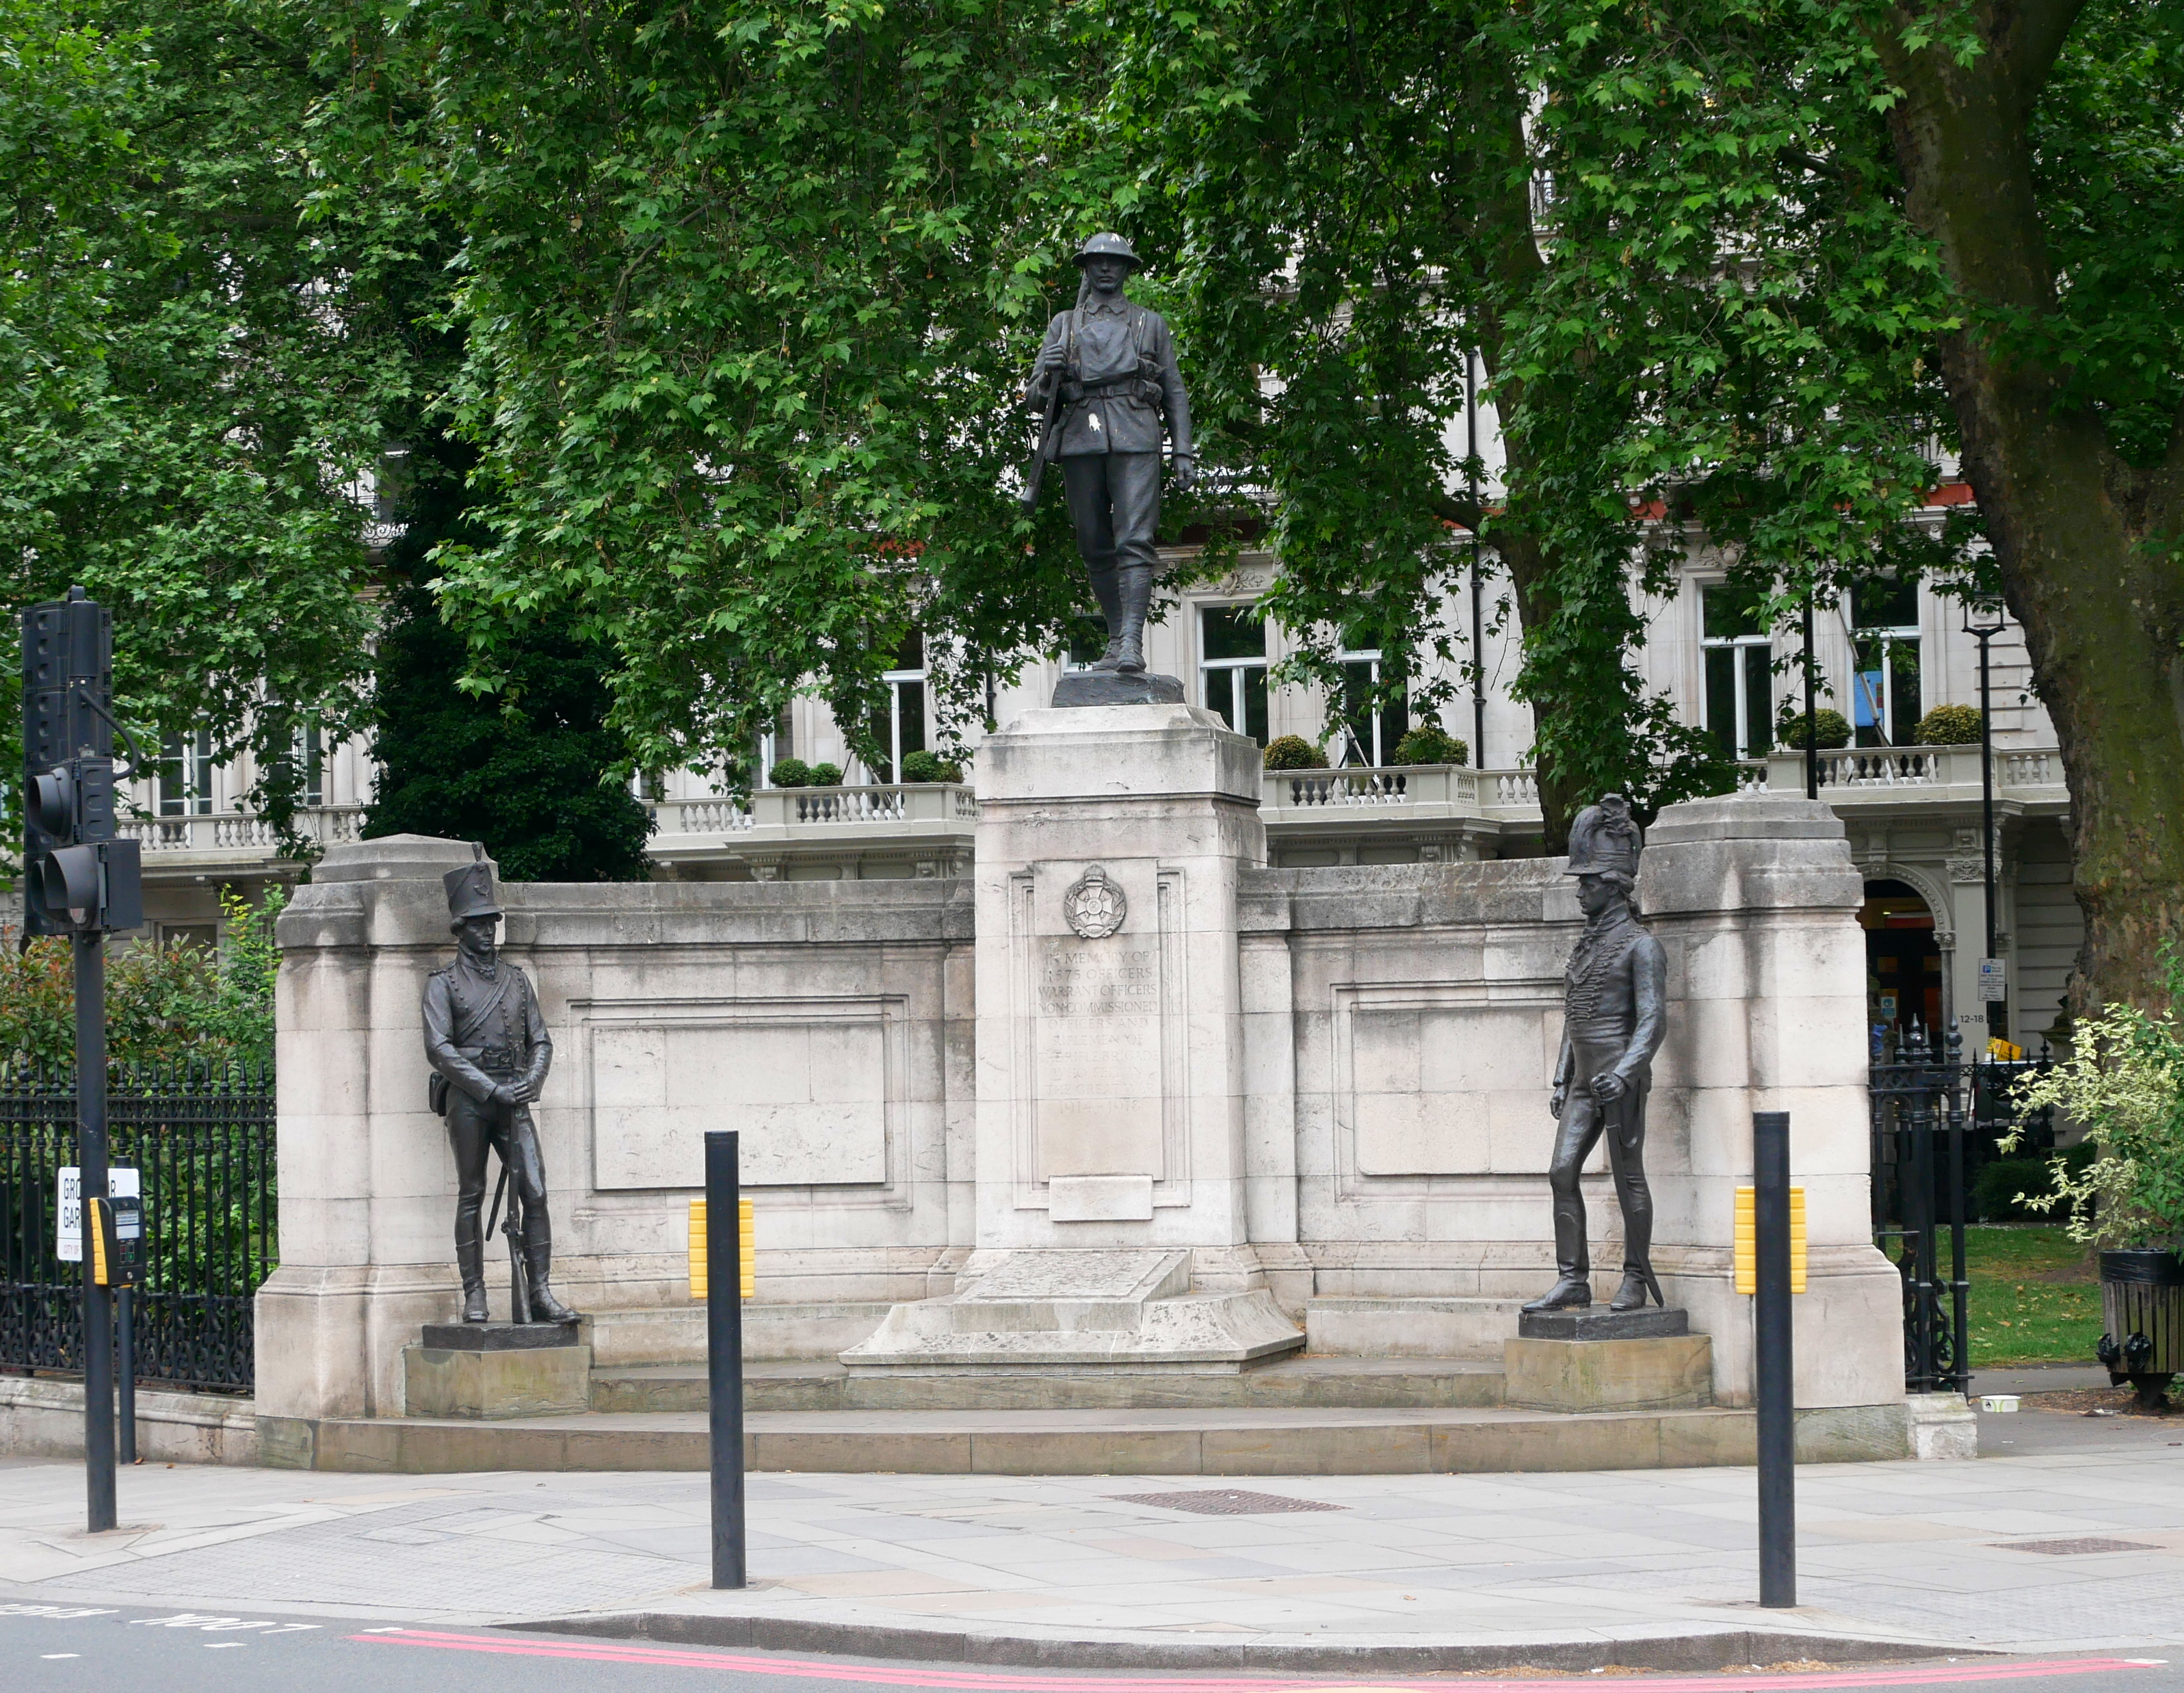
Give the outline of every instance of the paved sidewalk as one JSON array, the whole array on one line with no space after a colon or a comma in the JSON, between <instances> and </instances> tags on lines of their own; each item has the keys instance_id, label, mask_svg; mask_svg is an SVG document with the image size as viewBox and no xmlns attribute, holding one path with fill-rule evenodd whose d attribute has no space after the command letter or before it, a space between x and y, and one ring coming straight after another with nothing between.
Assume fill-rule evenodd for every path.
<instances>
[{"instance_id":1,"label":"paved sidewalk","mask_svg":"<svg viewBox=\"0 0 2184 1693\"><path fill-rule=\"evenodd\" d=\"M644 1615L654 1634L727 1640L740 1618L802 1624L797 1643L885 1654L889 1630L905 1655L938 1656L947 1640L1045 1642L1082 1655L1088 1641L1179 1663L1178 1643L1250 1648L1518 1648L1548 1642L1634 1642L1762 1629L1857 1640L2039 1652L2161 1647L2184 1641L2184 1451L2159 1438L2184 1427L2143 1424L2077 1447L1977 1462L1814 1466L1800 1473L1801 1608L1757 1610L1753 1473L1728 1469L1480 1476L1195 1478L763 1475L749 1481L751 1590L715 1594L705 1584L709 1540L703 1478L687 1474L371 1476L258 1470L138 1467L122 1475L122 1532L84 1535L80 1468L20 1459L0 1464L0 1598L354 1615L383 1622L476 1623ZM1143 1496L1239 1492L1278 1498L1293 1508L1204 1515ZM2057 1418L2006 1419L2028 1432Z\"/></svg>"}]
</instances>

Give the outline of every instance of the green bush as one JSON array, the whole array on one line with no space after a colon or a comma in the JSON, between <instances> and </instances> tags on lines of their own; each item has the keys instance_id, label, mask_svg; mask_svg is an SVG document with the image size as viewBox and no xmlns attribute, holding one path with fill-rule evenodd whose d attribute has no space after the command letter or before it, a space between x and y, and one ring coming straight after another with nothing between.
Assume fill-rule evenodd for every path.
<instances>
[{"instance_id":1,"label":"green bush","mask_svg":"<svg viewBox=\"0 0 2184 1693\"><path fill-rule=\"evenodd\" d=\"M1389 760L1394 766L1437 765L1467 765L1469 753L1468 743L1434 725L1419 725L1410 729L1398 742Z\"/></svg>"},{"instance_id":2,"label":"green bush","mask_svg":"<svg viewBox=\"0 0 2184 1693\"><path fill-rule=\"evenodd\" d=\"M831 762L822 761L810 766L807 786L816 787L836 787L841 784L844 777L841 766Z\"/></svg>"},{"instance_id":3,"label":"green bush","mask_svg":"<svg viewBox=\"0 0 2184 1693\"><path fill-rule=\"evenodd\" d=\"M1263 750L1264 768L1275 771L1320 769L1327 767L1329 762L1323 750L1298 735L1284 735L1270 742Z\"/></svg>"},{"instance_id":4,"label":"green bush","mask_svg":"<svg viewBox=\"0 0 2184 1693\"><path fill-rule=\"evenodd\" d=\"M902 781L906 783L961 782L964 779L961 766L954 761L943 759L931 751L920 749L905 755L901 762Z\"/></svg>"},{"instance_id":5,"label":"green bush","mask_svg":"<svg viewBox=\"0 0 2184 1693\"><path fill-rule=\"evenodd\" d=\"M2042 1157L2000 1157L1988 1162L1977 1173L1970 1198L1975 1219L1986 1222L2028 1220L2051 1207L2055 1187L2053 1165L2059 1163L2070 1178L2081 1178L2092 1162L2097 1150L2092 1143L2083 1143L2067 1150Z\"/></svg>"},{"instance_id":6,"label":"green bush","mask_svg":"<svg viewBox=\"0 0 2184 1693\"><path fill-rule=\"evenodd\" d=\"M793 788L813 785L812 767L800 759L790 757L777 760L772 767L769 775L770 784L777 788Z\"/></svg>"},{"instance_id":7,"label":"green bush","mask_svg":"<svg viewBox=\"0 0 2184 1693\"><path fill-rule=\"evenodd\" d=\"M257 906L223 890L219 899L229 932L217 952L181 944L109 943L107 979L109 1058L117 1065L227 1061L269 1065L274 1057L274 986L279 959L273 927L287 896L276 888ZM22 952L0 951L0 1061L39 1063L66 1070L75 1063L72 944L63 938L34 939Z\"/></svg>"},{"instance_id":8,"label":"green bush","mask_svg":"<svg viewBox=\"0 0 2184 1693\"><path fill-rule=\"evenodd\" d=\"M1923 745L1960 745L1978 743L1981 732L1981 715L1976 708L1957 704L1942 704L1931 709L1919 721L1914 732L1916 743Z\"/></svg>"},{"instance_id":9,"label":"green bush","mask_svg":"<svg viewBox=\"0 0 2184 1693\"><path fill-rule=\"evenodd\" d=\"M1820 749L1839 749L1847 746L1852 739L1852 726L1841 713L1830 708L1820 708L1814 714L1817 727L1816 745ZM1806 743L1806 717L1802 712L1786 714L1779 721L1775 732L1777 746L1785 750L1802 750Z\"/></svg>"}]
</instances>

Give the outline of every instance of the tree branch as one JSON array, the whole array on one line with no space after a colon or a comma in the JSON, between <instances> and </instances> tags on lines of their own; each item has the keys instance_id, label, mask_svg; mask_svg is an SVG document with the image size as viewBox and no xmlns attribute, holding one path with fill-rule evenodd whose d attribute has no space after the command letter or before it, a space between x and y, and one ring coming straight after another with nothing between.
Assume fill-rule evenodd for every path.
<instances>
[{"instance_id":1,"label":"tree branch","mask_svg":"<svg viewBox=\"0 0 2184 1693\"><path fill-rule=\"evenodd\" d=\"M2086 3L2086 0L2017 0L2003 26L2004 40L1997 43L2020 119L2031 116L2070 31Z\"/></svg>"}]
</instances>

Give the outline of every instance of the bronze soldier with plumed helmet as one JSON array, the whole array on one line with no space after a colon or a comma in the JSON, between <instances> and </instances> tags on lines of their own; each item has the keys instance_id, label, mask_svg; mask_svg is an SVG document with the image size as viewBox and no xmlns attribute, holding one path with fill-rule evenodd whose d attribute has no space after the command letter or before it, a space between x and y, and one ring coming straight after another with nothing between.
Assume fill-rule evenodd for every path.
<instances>
[{"instance_id":1,"label":"bronze soldier with plumed helmet","mask_svg":"<svg viewBox=\"0 0 2184 1693\"><path fill-rule=\"evenodd\" d=\"M1609 794L1581 811L1571 827L1567 874L1579 877L1579 899L1588 924L1566 967L1565 1023L1549 1107L1559 1124L1550 1172L1558 1280L1551 1291L1524 1307L1528 1312L1578 1308L1591 1304L1590 1250L1580 1173L1596 1145L1605 1137L1624 1223L1624 1277L1610 1309L1619 1312L1641 1308L1649 1292L1656 1304L1665 1304L1649 1260L1653 1211L1642 1160L1652 1061L1663 1038L1666 967L1661 944L1638 922L1634 897L1641 837L1624 795Z\"/></svg>"}]
</instances>

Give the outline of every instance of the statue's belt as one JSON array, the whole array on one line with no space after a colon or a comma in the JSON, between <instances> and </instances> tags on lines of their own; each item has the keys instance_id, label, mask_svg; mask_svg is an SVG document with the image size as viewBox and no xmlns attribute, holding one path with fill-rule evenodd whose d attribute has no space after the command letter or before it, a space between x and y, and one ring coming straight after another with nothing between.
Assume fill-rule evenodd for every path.
<instances>
[{"instance_id":1,"label":"statue's belt","mask_svg":"<svg viewBox=\"0 0 2184 1693\"><path fill-rule=\"evenodd\" d=\"M460 1055L469 1061L483 1072L514 1073L520 1066L519 1055L515 1048L510 1045L464 1046L455 1049Z\"/></svg>"},{"instance_id":2,"label":"statue's belt","mask_svg":"<svg viewBox=\"0 0 2184 1693\"><path fill-rule=\"evenodd\" d=\"M1105 398L1128 398L1158 405L1162 397L1160 384L1139 374L1134 373L1127 376L1097 380L1088 383L1068 379L1063 382L1061 393L1065 403L1072 404Z\"/></svg>"}]
</instances>

